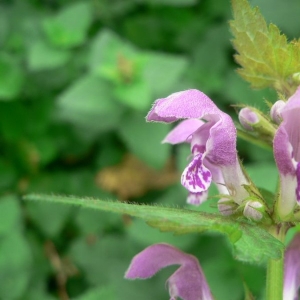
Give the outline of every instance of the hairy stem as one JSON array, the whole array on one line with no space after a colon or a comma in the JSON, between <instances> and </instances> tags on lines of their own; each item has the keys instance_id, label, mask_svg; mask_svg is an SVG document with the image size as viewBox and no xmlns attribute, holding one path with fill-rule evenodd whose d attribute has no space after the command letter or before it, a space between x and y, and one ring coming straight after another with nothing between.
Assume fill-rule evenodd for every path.
<instances>
[{"instance_id":1,"label":"hairy stem","mask_svg":"<svg viewBox=\"0 0 300 300\"><path fill-rule=\"evenodd\" d=\"M284 254L283 252L281 258L276 260L275 259L271 259L268 261L267 268L266 294L266 300L282 300L283 294L284 267ZM281 225L275 226L270 229L270 233L275 237L283 243L287 229L282 223Z\"/></svg>"}]
</instances>

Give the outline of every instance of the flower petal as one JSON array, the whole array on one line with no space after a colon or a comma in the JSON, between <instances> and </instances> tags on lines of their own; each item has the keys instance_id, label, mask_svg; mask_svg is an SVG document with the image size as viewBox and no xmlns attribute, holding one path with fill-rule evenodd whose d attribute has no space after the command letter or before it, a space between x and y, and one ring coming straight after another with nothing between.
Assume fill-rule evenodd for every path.
<instances>
[{"instance_id":1,"label":"flower petal","mask_svg":"<svg viewBox=\"0 0 300 300\"><path fill-rule=\"evenodd\" d=\"M283 123L281 123L274 137L273 145L274 151L274 155L278 169L279 169L280 174L287 175L287 174L294 175L295 175L295 166L292 159L293 149L291 144L289 140L289 136L287 132Z\"/></svg>"},{"instance_id":2,"label":"flower petal","mask_svg":"<svg viewBox=\"0 0 300 300\"><path fill-rule=\"evenodd\" d=\"M290 143L288 134L285 128L284 122L282 122L279 127L275 135L273 143L274 153L275 160L280 174L280 186L281 184L280 194L278 200L277 209L279 216L283 219L287 216L293 212L296 202L296 189L300 189L297 184L296 167L296 161L292 158L293 153L293 149L291 143Z\"/></svg>"},{"instance_id":3,"label":"flower petal","mask_svg":"<svg viewBox=\"0 0 300 300\"><path fill-rule=\"evenodd\" d=\"M200 152L198 155L195 155L191 163L187 166L182 175L181 180L182 185L188 189L191 193L200 193L207 190L211 184L212 176L211 172L203 165L203 156Z\"/></svg>"},{"instance_id":4,"label":"flower petal","mask_svg":"<svg viewBox=\"0 0 300 300\"><path fill-rule=\"evenodd\" d=\"M280 126L284 126L285 130L286 131L289 138L289 142L290 142L293 148L293 156L298 163L300 160L300 123L299 119L300 113L300 87L299 87L293 96L289 98L289 100L281 111L281 116L282 114L283 121Z\"/></svg>"},{"instance_id":5,"label":"flower petal","mask_svg":"<svg viewBox=\"0 0 300 300\"><path fill-rule=\"evenodd\" d=\"M300 286L300 234L297 233L288 247L285 253L285 258L284 279L284 283L283 300L298 300L298 290Z\"/></svg>"},{"instance_id":6,"label":"flower petal","mask_svg":"<svg viewBox=\"0 0 300 300\"><path fill-rule=\"evenodd\" d=\"M207 171L206 165L208 162L221 170L223 179L228 191L236 203L241 203L245 197L249 196L243 185L250 184L244 175L239 163L236 150L236 129L230 116L224 113L214 104L212 100L203 93L197 90L193 89L172 94L166 98L158 99L154 104L147 117L147 121L172 122L181 119L202 119L207 121L195 131L193 125L191 129L185 128L187 132L192 134L191 143L191 147L194 159L191 163L185 170L182 176L182 184L192 193L200 193L208 189L211 179L211 175ZM172 143L182 141L182 134L168 139Z\"/></svg>"},{"instance_id":7,"label":"flower petal","mask_svg":"<svg viewBox=\"0 0 300 300\"><path fill-rule=\"evenodd\" d=\"M173 122L180 119L184 119L197 118L212 122L214 124L211 128L206 151L210 153L212 159L221 164L235 164L237 159L236 154L236 130L232 119L226 114L219 110L212 100L203 93L194 89L184 91L172 94L166 98L158 99L154 104L151 110L146 118L148 121Z\"/></svg>"},{"instance_id":8,"label":"flower petal","mask_svg":"<svg viewBox=\"0 0 300 300\"><path fill-rule=\"evenodd\" d=\"M208 191L202 191L204 192L194 193L189 193L189 194L187 198L187 203L188 203L192 205L199 205L206 201L208 196Z\"/></svg>"},{"instance_id":9,"label":"flower petal","mask_svg":"<svg viewBox=\"0 0 300 300\"><path fill-rule=\"evenodd\" d=\"M176 299L177 296L185 300L209 300L213 299L204 275L200 266L197 260L194 256L186 254L185 253L170 245L166 244L156 244L151 246L150 246L135 256L132 261L125 275L125 278L130 279L142 278L143 279L151 277L163 268L172 265L181 265L179 269L168 279L169 292L172 299Z\"/></svg>"},{"instance_id":10,"label":"flower petal","mask_svg":"<svg viewBox=\"0 0 300 300\"><path fill-rule=\"evenodd\" d=\"M286 103L282 100L279 100L275 102L271 108L270 113L270 115L272 119L275 123L280 124L282 120L281 112L284 107L285 107Z\"/></svg>"},{"instance_id":11,"label":"flower petal","mask_svg":"<svg viewBox=\"0 0 300 300\"><path fill-rule=\"evenodd\" d=\"M188 119L179 123L174 129L170 131L163 141L163 143L178 144L178 143L189 142L191 141L191 135L200 127L204 124L204 122L200 120L196 119Z\"/></svg>"}]
</instances>

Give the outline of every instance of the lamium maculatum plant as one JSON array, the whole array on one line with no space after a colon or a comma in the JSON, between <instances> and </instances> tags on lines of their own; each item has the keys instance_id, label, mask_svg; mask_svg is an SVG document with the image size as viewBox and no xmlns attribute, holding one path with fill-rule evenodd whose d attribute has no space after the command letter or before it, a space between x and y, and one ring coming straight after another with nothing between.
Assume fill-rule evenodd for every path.
<instances>
[{"instance_id":1,"label":"lamium maculatum plant","mask_svg":"<svg viewBox=\"0 0 300 300\"><path fill-rule=\"evenodd\" d=\"M217 203L218 213L206 213L191 209L141 205L114 201L91 200L79 198L32 194L25 196L25 200L39 200L70 204L125 214L144 219L150 226L177 234L200 233L206 231L214 231L225 235L233 245L234 257L238 260L255 264L266 264L266 300L298 300L298 289L300 285L300 247L299 236L296 232L300 221L300 90L298 76L300 69L300 41L289 42L275 25L266 23L258 9L250 7L246 0L232 0L233 18L230 24L234 38L233 45L237 52L235 58L241 67L237 72L255 88L271 88L277 92L277 101L270 103L266 113L253 106L242 106L239 110L238 117L240 124L235 123L229 115L218 108L216 104L204 93L195 89L177 91L167 97L156 100L146 118L150 122L172 123L178 121L162 142L173 144L187 143L190 147L190 160L181 175L181 184L188 191L187 204L197 206L212 200L207 191L213 183L217 189ZM167 279L167 283L171 300L179 299L188 300L207 300L214 299L214 291L209 287L203 271L196 257L163 242L151 245L135 256L126 271L125 279L144 279L152 277L163 268L172 265L178 265L178 269ZM237 139L239 135L251 143L272 148L278 171L278 188L268 195L252 181L238 155L237 148ZM295 235L287 249L285 247L285 238L289 228L293 228ZM250 291L246 288L246 299L254 299Z\"/></svg>"}]
</instances>

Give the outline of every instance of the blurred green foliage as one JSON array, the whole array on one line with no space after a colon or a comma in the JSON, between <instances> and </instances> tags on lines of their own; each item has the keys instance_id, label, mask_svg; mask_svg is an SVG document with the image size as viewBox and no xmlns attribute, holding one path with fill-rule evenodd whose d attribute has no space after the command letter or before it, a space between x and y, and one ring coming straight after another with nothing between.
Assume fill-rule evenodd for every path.
<instances>
[{"instance_id":1,"label":"blurred green foliage","mask_svg":"<svg viewBox=\"0 0 300 300\"><path fill-rule=\"evenodd\" d=\"M173 148L159 143L171 127L160 124L146 124L144 118L155 99L183 89L197 88L208 94L221 108L234 116L234 110L230 105L238 103L249 104L265 109L264 99L274 102L277 96L270 90L254 91L236 75L228 23L231 16L230 1L208 0L88 0L83 1L63 0L1 0L0 5L0 172L0 299L49 300L54 299L105 300L167 299L164 282L173 270L168 268L147 282L130 282L122 279L132 257L151 243L168 242L198 256L216 299L229 300L243 299L242 281L246 283L259 299L263 299L264 277L264 266L256 267L237 262L233 259L231 248L223 238L213 235L199 235L175 236L147 227L140 221L127 217L50 204L24 203L20 198L25 192L42 192L115 199L121 195L127 195L123 200L185 206L186 191L179 184L179 176L189 155L185 145ZM277 181L272 152L247 145L244 141L239 141L239 152L257 185L272 191ZM281 10L277 5L283 5L280 0L254 1L249 2L259 5L267 20L278 24L290 38L300 36L299 28L294 24L300 11L300 3L295 0ZM128 152L143 163L131 168L126 165L118 169ZM216 208L213 200L195 210L212 211ZM149 183L149 171L158 173L158 182ZM135 177L143 182L143 193L137 193Z\"/></svg>"}]
</instances>

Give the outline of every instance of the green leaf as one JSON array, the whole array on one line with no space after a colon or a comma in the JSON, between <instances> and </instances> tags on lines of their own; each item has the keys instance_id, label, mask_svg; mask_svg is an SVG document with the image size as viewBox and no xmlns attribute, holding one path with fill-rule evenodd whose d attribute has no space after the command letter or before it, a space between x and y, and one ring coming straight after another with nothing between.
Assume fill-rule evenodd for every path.
<instances>
[{"instance_id":1,"label":"green leaf","mask_svg":"<svg viewBox=\"0 0 300 300\"><path fill-rule=\"evenodd\" d=\"M71 207L63 207L56 205L49 205L49 202L45 205L33 205L33 203L27 203L27 211L30 218L46 236L52 238L58 235L61 231L71 213L72 209Z\"/></svg>"},{"instance_id":2,"label":"green leaf","mask_svg":"<svg viewBox=\"0 0 300 300\"><path fill-rule=\"evenodd\" d=\"M140 114L132 114L125 117L122 121L122 125L119 130L119 132L125 143L131 152L137 156L142 160L152 167L158 169L162 168L166 163L169 157L170 149L171 148L169 144L160 145L160 143L167 134L170 129L170 124L146 123L144 119L144 115Z\"/></svg>"},{"instance_id":3,"label":"green leaf","mask_svg":"<svg viewBox=\"0 0 300 300\"><path fill-rule=\"evenodd\" d=\"M65 91L60 96L58 100L58 108L57 112L60 118L73 123L77 126L97 132L110 129L117 126L122 112L122 107L118 106L112 99L110 85L99 78L91 75L87 75L76 81ZM87 133L85 129L85 136Z\"/></svg>"},{"instance_id":4,"label":"green leaf","mask_svg":"<svg viewBox=\"0 0 300 300\"><path fill-rule=\"evenodd\" d=\"M157 5L163 5L176 6L180 7L185 6L191 6L197 4L198 1L196 0L161 0L139 0L139 2L142 2Z\"/></svg>"},{"instance_id":5,"label":"green leaf","mask_svg":"<svg viewBox=\"0 0 300 300\"><path fill-rule=\"evenodd\" d=\"M131 45L128 42L124 41L115 34L109 30L102 30L96 37L92 43L89 61L89 66L90 72L99 76L109 81L114 84L113 92L116 99L118 101L125 105L138 110L145 110L150 107L153 97L151 92L152 86L150 88L147 81L141 74L146 58ZM167 78L164 75L164 80Z\"/></svg>"},{"instance_id":6,"label":"green leaf","mask_svg":"<svg viewBox=\"0 0 300 300\"><path fill-rule=\"evenodd\" d=\"M87 2L77 2L79 3L74 3L66 7L56 15L52 17L47 18L43 23L43 28L48 39L53 45L61 47L66 48L72 47L80 45L85 41L88 30L92 21L92 12L91 5Z\"/></svg>"},{"instance_id":7,"label":"green leaf","mask_svg":"<svg viewBox=\"0 0 300 300\"><path fill-rule=\"evenodd\" d=\"M84 237L81 237L73 241L69 250L68 256L83 272L86 280L92 285L100 284L100 282L104 284L115 283L116 279L121 279L124 281L123 277L130 260L137 253L132 242L131 244L127 238L121 235L116 236L112 235L108 236L103 236L99 238L96 236L92 236L91 242Z\"/></svg>"},{"instance_id":8,"label":"green leaf","mask_svg":"<svg viewBox=\"0 0 300 300\"><path fill-rule=\"evenodd\" d=\"M10 100L17 97L21 90L23 83L24 78L23 73L20 66L17 62L15 57L10 56L4 53L0 53L0 99L6 100Z\"/></svg>"},{"instance_id":9,"label":"green leaf","mask_svg":"<svg viewBox=\"0 0 300 300\"><path fill-rule=\"evenodd\" d=\"M75 300L97 300L101 299L110 300L116 300L115 289L113 286L106 286L104 287L99 287L91 289L88 292L81 296L74 299Z\"/></svg>"},{"instance_id":10,"label":"green leaf","mask_svg":"<svg viewBox=\"0 0 300 300\"><path fill-rule=\"evenodd\" d=\"M277 186L278 182L278 176L279 176L277 167L276 167L275 163L265 162L267 163L259 163L248 165L246 165L246 168L247 172L252 180L253 180L254 184L260 188L262 188L272 192L276 191Z\"/></svg>"},{"instance_id":11,"label":"green leaf","mask_svg":"<svg viewBox=\"0 0 300 300\"><path fill-rule=\"evenodd\" d=\"M107 211L126 214L144 219L149 225L158 228L162 231L166 231L173 232L177 234L182 234L196 232L201 232L209 230L225 234L229 239L233 245L235 258L244 261L260 263L264 262L271 257L276 259L281 256L284 247L282 243L276 239L266 231L259 227L243 221L237 221L215 214L210 214L202 212L198 212L182 209L154 206L150 206L98 200L69 197L42 195L36 195L32 194L25 196L25 200L47 201L51 202L69 204L75 205L87 208L92 208Z\"/></svg>"},{"instance_id":12,"label":"green leaf","mask_svg":"<svg viewBox=\"0 0 300 300\"><path fill-rule=\"evenodd\" d=\"M247 0L232 0L233 11L234 19L231 23L232 32L235 38L233 44L238 53L235 57L237 61L243 68L239 70L239 74L255 88L273 87L276 90L284 94L291 94L294 88L293 84L289 85L287 82L295 72L299 72L300 66L300 43L295 41L288 43L285 35L281 34L279 29L273 24L268 25L257 8L251 8Z\"/></svg>"},{"instance_id":13,"label":"green leaf","mask_svg":"<svg viewBox=\"0 0 300 300\"><path fill-rule=\"evenodd\" d=\"M120 57L130 61L136 59L138 53L134 46L123 40L111 31L106 29L105 30L100 31L93 41L91 46L91 50L89 58L89 68L90 72L101 76L105 78L116 82L119 78L119 67Z\"/></svg>"},{"instance_id":14,"label":"green leaf","mask_svg":"<svg viewBox=\"0 0 300 300\"><path fill-rule=\"evenodd\" d=\"M63 66L69 59L71 55L69 51L62 49L57 49L52 47L48 45L42 41L36 41L30 45L28 56L27 61L28 59L28 66L31 71L36 71L49 70L57 68Z\"/></svg>"},{"instance_id":15,"label":"green leaf","mask_svg":"<svg viewBox=\"0 0 300 300\"><path fill-rule=\"evenodd\" d=\"M4 43L8 36L9 32L9 24L8 9L6 9L6 7L2 5L0 11L0 45L2 49Z\"/></svg>"},{"instance_id":16,"label":"green leaf","mask_svg":"<svg viewBox=\"0 0 300 300\"><path fill-rule=\"evenodd\" d=\"M22 235L16 232L11 232L11 234L7 235L3 238L1 238L0 243L0 299L21 299L29 283L31 276L32 269L31 266L31 255L29 247L26 241Z\"/></svg>"},{"instance_id":17,"label":"green leaf","mask_svg":"<svg viewBox=\"0 0 300 300\"><path fill-rule=\"evenodd\" d=\"M225 77L224 75L228 69L228 50L230 37L227 24L223 23L217 25L208 27L203 38L196 43L193 48L193 61L188 74L192 76L199 87L201 87L201 90L208 94L213 94L223 89L224 82L227 78L227 74ZM215 3L216 4L210 4L212 9L220 5ZM209 52L209 57L213 57L213 62L207 58ZM226 86L223 93L225 93L230 86ZM232 70L230 70L231 74Z\"/></svg>"},{"instance_id":18,"label":"green leaf","mask_svg":"<svg viewBox=\"0 0 300 300\"><path fill-rule=\"evenodd\" d=\"M145 53L145 60L142 72L142 77L148 85L151 91L155 98L153 99L168 95L176 90L176 86L186 70L188 66L188 60L183 56L158 53Z\"/></svg>"},{"instance_id":19,"label":"green leaf","mask_svg":"<svg viewBox=\"0 0 300 300\"><path fill-rule=\"evenodd\" d=\"M134 242L139 244L146 248L148 246L152 244L159 243L163 241L181 249L182 251L189 249L193 244L195 240L195 235L184 235L179 238L170 232L160 232L149 226L144 222L140 219L135 219L130 225L126 227L128 235Z\"/></svg>"},{"instance_id":20,"label":"green leaf","mask_svg":"<svg viewBox=\"0 0 300 300\"><path fill-rule=\"evenodd\" d=\"M0 198L0 220L1 218L0 227L0 235L3 235L8 234L13 230L20 228L21 210L19 205L18 200L15 196L11 195L7 195Z\"/></svg>"},{"instance_id":21,"label":"green leaf","mask_svg":"<svg viewBox=\"0 0 300 300\"><path fill-rule=\"evenodd\" d=\"M143 111L147 111L150 107L153 100L151 92L147 82L146 82L142 80L136 80L127 84L126 83L117 85L115 89L114 90L114 95L116 96L116 100L130 107L131 108Z\"/></svg>"}]
</instances>

